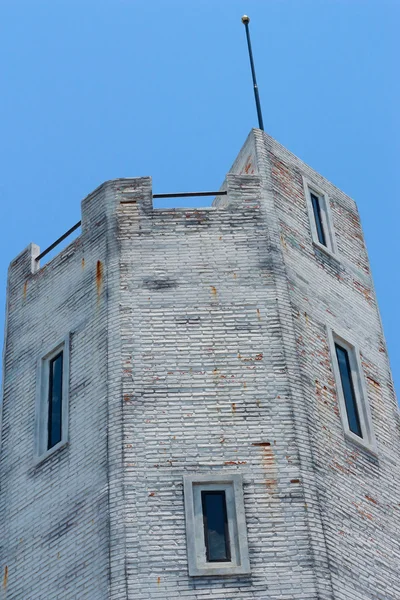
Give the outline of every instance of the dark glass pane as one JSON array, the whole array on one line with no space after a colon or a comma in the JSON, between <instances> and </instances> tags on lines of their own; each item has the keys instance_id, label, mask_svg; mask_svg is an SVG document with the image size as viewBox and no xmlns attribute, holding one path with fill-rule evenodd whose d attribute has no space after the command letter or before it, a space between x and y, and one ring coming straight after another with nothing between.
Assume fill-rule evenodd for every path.
<instances>
[{"instance_id":1,"label":"dark glass pane","mask_svg":"<svg viewBox=\"0 0 400 600\"><path fill-rule=\"evenodd\" d=\"M62 390L63 368L63 354L61 353L51 360L49 364L49 388L48 411L48 450L55 445L61 440L62 434Z\"/></svg>"},{"instance_id":2,"label":"dark glass pane","mask_svg":"<svg viewBox=\"0 0 400 600\"><path fill-rule=\"evenodd\" d=\"M310 195L311 197L314 215L316 226L318 238L319 242L326 247L326 241L321 214L320 199L319 197L311 193Z\"/></svg>"},{"instance_id":3,"label":"dark glass pane","mask_svg":"<svg viewBox=\"0 0 400 600\"><path fill-rule=\"evenodd\" d=\"M227 515L225 491L202 491L202 504L204 528L207 562L229 562L231 559Z\"/></svg>"},{"instance_id":4,"label":"dark glass pane","mask_svg":"<svg viewBox=\"0 0 400 600\"><path fill-rule=\"evenodd\" d=\"M358 436L362 438L362 434L358 410L356 400L350 365L348 351L337 344L335 344L336 351L340 374L348 421L350 430Z\"/></svg>"}]
</instances>

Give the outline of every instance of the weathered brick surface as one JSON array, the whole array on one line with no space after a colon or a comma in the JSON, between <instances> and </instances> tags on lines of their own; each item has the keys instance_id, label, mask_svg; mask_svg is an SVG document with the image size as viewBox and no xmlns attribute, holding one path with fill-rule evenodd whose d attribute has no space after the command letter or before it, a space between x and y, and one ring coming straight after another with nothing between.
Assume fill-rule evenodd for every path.
<instances>
[{"instance_id":1,"label":"weathered brick surface","mask_svg":"<svg viewBox=\"0 0 400 600\"><path fill-rule=\"evenodd\" d=\"M119 216L121 245L121 324L123 355L124 437L127 533L128 598L171 598L176 596L226 598L280 598L284 593L294 598L315 598L315 583L304 499L300 478L291 403L280 331L280 323L265 216L261 208L262 190L258 176L227 176L228 204L225 209L154 211L151 226L142 227L137 205L121 205ZM182 477L186 472L207 473L214 470L224 470L244 473L252 577L189 579L187 569ZM298 585L292 586L293 572L299 573Z\"/></svg>"},{"instance_id":2,"label":"weathered brick surface","mask_svg":"<svg viewBox=\"0 0 400 600\"><path fill-rule=\"evenodd\" d=\"M334 597L354 600L379 599L392 600L400 598L399 570L400 566L400 515L398 499L400 495L400 421L385 344L357 208L352 200L267 136L259 136L256 143L267 162L273 197L281 234L281 244L287 277L304 401L308 411L308 418L320 506L328 553ZM335 384L328 347L327 326L346 335L347 339L361 349L362 365L377 443L377 457L345 440L339 415ZM302 175L324 190L329 197L338 249L338 260L329 257L313 246L302 183Z\"/></svg>"},{"instance_id":3,"label":"weathered brick surface","mask_svg":"<svg viewBox=\"0 0 400 600\"><path fill-rule=\"evenodd\" d=\"M8 321L5 349L2 439L0 470L1 491L0 500L0 557L3 575L7 572L0 597L22 600L68 598L97 599L107 597L108 581L108 550L107 401L107 310L104 282L101 275L107 254L107 221L104 206L104 192L100 190L87 199L83 216L83 235L39 271L33 273L31 254L38 255L37 247L29 248L10 265L8 289ZM37 360L70 333L70 444L42 463L34 467L34 427Z\"/></svg>"},{"instance_id":4,"label":"weathered brick surface","mask_svg":"<svg viewBox=\"0 0 400 600\"><path fill-rule=\"evenodd\" d=\"M252 131L223 186L229 192L208 209L152 210L151 178L113 181L103 185L82 203L83 235L47 265L33 274L31 256L39 251L31 246L10 267L5 364L0 510L1 518L0 562L8 574L2 594L10 600L71 599L145 600L154 598L306 600L399 600L399 419L387 356L359 220L354 202L262 132ZM217 471L243 473L251 569L250 577L188 577L182 475ZM33 466L36 359L70 331L71 337L70 445L37 467ZM328 348L326 325L348 333L348 339L360 346L377 444L377 457L344 440ZM331 200L339 261L313 247L302 181L303 175L326 191Z\"/></svg>"}]
</instances>

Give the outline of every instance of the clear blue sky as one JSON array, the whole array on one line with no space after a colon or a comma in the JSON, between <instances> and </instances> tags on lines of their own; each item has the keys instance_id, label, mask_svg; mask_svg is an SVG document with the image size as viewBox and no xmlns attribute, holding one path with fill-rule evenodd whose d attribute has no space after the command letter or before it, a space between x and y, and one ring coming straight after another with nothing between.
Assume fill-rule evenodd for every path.
<instances>
[{"instance_id":1,"label":"clear blue sky","mask_svg":"<svg viewBox=\"0 0 400 600\"><path fill-rule=\"evenodd\" d=\"M218 188L252 126L257 126L241 14L249 14L266 131L356 200L361 214L395 379L400 390L400 348L399 305L400 279L398 238L400 181L398 174L400 93L398 79L400 4L395 0L0 0L0 153L1 246L0 251L0 328L3 324L7 265L31 240L45 248L80 218L80 200L104 180L117 177L152 175L155 193Z\"/></svg>"}]
</instances>

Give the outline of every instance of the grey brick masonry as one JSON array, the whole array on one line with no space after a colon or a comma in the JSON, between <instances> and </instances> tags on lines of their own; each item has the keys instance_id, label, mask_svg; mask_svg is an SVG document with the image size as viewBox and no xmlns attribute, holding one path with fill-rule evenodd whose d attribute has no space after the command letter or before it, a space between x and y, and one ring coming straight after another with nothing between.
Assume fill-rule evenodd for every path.
<instances>
[{"instance_id":1,"label":"grey brick masonry","mask_svg":"<svg viewBox=\"0 0 400 600\"><path fill-rule=\"evenodd\" d=\"M8 282L0 472L0 563L3 575L0 600L137 600L182 598L201 600L400 600L400 421L385 344L356 203L260 130L252 130L222 187L228 192L207 209L153 209L151 178L113 180L102 185L82 202L82 234L44 267L36 264L39 248L32 244L11 263ZM243 475L251 575L189 577L188 572L183 490L184 474L208 474L219 471ZM36 365L43 353L70 334L69 443L44 461L34 465ZM328 327L343 334L359 348L376 441L374 453L348 440L343 433L328 341ZM324 191L329 199L338 252L334 257L313 245L302 177Z\"/></svg>"}]
</instances>

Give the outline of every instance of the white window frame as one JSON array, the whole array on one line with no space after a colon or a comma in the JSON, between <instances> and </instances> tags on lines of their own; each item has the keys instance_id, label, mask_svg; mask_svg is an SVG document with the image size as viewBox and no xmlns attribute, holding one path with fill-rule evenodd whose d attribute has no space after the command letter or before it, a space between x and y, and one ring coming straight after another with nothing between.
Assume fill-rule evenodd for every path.
<instances>
[{"instance_id":1,"label":"white window frame","mask_svg":"<svg viewBox=\"0 0 400 600\"><path fill-rule=\"evenodd\" d=\"M337 247L333 224L329 198L325 192L303 177L303 183L307 206L312 237L313 244L320 249L330 255L333 255L337 260ZM326 242L326 246L319 242L314 212L311 197L311 193L318 197L320 206L321 218Z\"/></svg>"},{"instance_id":2,"label":"white window frame","mask_svg":"<svg viewBox=\"0 0 400 600\"><path fill-rule=\"evenodd\" d=\"M47 352L38 360L37 369L37 386L35 416L35 463L41 462L68 443L68 424L69 390L69 349L70 341L69 336L60 341ZM50 361L57 356L61 351L63 355L62 405L62 419L61 440L51 448L47 450L48 438L48 424L49 374L49 369Z\"/></svg>"},{"instance_id":3,"label":"white window frame","mask_svg":"<svg viewBox=\"0 0 400 600\"><path fill-rule=\"evenodd\" d=\"M340 415L344 432L346 438L368 450L376 454L377 450L371 415L361 361L359 348L354 344L350 343L344 336L328 328L328 335L332 364L335 380ZM351 374L360 423L362 438L351 431L349 427L347 410L343 391L342 382L336 352L335 343L347 350L349 359Z\"/></svg>"},{"instance_id":4,"label":"white window frame","mask_svg":"<svg viewBox=\"0 0 400 600\"><path fill-rule=\"evenodd\" d=\"M250 568L243 494L243 477L239 474L234 474L224 472L204 475L190 475L184 476L184 496L189 576L197 576L245 575L250 573ZM204 528L201 495L201 491L225 491L231 554L231 562L207 562L204 535Z\"/></svg>"}]
</instances>

